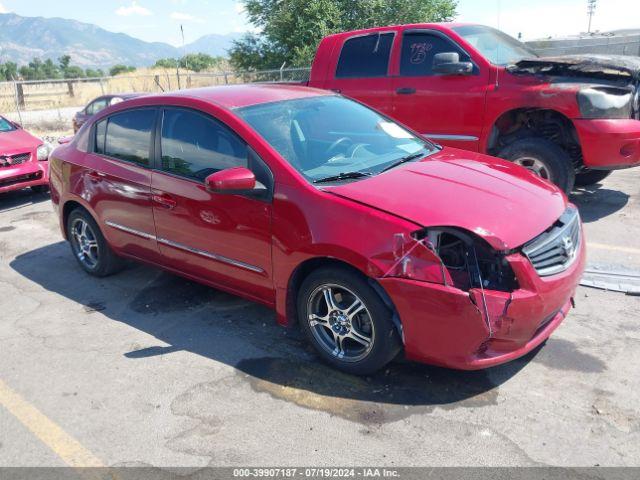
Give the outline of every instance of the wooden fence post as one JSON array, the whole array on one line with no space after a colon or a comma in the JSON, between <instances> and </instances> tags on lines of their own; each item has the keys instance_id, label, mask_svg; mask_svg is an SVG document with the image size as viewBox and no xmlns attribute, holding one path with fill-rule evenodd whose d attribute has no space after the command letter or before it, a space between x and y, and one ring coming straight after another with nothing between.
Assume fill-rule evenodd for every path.
<instances>
[{"instance_id":1,"label":"wooden fence post","mask_svg":"<svg viewBox=\"0 0 640 480\"><path fill-rule=\"evenodd\" d=\"M68 91L70 98L74 98L75 97L74 93L73 82L69 81L67 82L68 90Z\"/></svg>"},{"instance_id":2,"label":"wooden fence post","mask_svg":"<svg viewBox=\"0 0 640 480\"><path fill-rule=\"evenodd\" d=\"M21 108L25 108L25 99L24 95L23 84L19 82L15 82L15 86L17 99L18 106Z\"/></svg>"}]
</instances>

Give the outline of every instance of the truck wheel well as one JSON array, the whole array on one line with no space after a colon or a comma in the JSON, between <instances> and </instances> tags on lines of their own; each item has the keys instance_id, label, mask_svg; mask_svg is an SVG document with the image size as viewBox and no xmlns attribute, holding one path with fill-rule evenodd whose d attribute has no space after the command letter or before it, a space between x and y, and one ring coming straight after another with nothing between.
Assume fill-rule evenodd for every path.
<instances>
[{"instance_id":1,"label":"truck wheel well","mask_svg":"<svg viewBox=\"0 0 640 480\"><path fill-rule=\"evenodd\" d=\"M322 257L317 257L305 261L298 266L294 271L289 280L287 288L287 304L286 306L287 318L291 319L288 325L292 326L296 324L298 319L297 312L297 294L302 283L307 276L316 269L324 267L333 267L349 270L367 279L372 288L375 290L393 314L393 320L400 336L403 340L402 328L397 311L391 299L379 283L374 279L363 274L360 270L345 262L334 258Z\"/></svg>"},{"instance_id":2,"label":"truck wheel well","mask_svg":"<svg viewBox=\"0 0 640 480\"><path fill-rule=\"evenodd\" d=\"M529 137L542 137L556 144L568 153L576 170L583 168L583 159L582 150L577 132L571 120L555 110L534 108L520 108L505 112L497 119L493 127L488 141L487 150L490 155L495 155L506 146L517 140Z\"/></svg>"}]
</instances>

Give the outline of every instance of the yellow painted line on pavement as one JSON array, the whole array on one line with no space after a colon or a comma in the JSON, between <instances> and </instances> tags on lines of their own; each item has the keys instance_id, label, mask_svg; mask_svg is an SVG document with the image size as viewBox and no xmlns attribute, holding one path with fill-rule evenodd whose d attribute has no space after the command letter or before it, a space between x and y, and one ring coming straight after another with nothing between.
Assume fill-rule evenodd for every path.
<instances>
[{"instance_id":1,"label":"yellow painted line on pavement","mask_svg":"<svg viewBox=\"0 0 640 480\"><path fill-rule=\"evenodd\" d=\"M597 243L587 242L587 248L591 248L614 251L636 254L640 255L640 249L638 248L620 246L603 244Z\"/></svg>"},{"instance_id":2,"label":"yellow painted line on pavement","mask_svg":"<svg viewBox=\"0 0 640 480\"><path fill-rule=\"evenodd\" d=\"M64 461L68 465L74 467L104 467L103 463L79 442L67 433L59 426L30 404L0 380L0 405L6 409L41 441Z\"/></svg>"}]
</instances>

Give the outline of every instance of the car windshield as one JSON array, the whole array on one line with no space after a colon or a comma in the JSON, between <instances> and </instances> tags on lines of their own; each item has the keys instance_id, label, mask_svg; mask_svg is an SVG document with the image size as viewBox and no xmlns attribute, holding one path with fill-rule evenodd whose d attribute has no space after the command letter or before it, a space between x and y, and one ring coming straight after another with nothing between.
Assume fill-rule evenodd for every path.
<instances>
[{"instance_id":1,"label":"car windshield","mask_svg":"<svg viewBox=\"0 0 640 480\"><path fill-rule=\"evenodd\" d=\"M0 133L8 132L11 131L16 130L16 127L10 122L6 119L2 117L0 117Z\"/></svg>"},{"instance_id":2,"label":"car windshield","mask_svg":"<svg viewBox=\"0 0 640 480\"><path fill-rule=\"evenodd\" d=\"M526 58L530 58L538 56L534 51L517 40L498 30L490 27L475 25L468 25L466 26L455 27L452 29L462 37L494 65L503 66L514 64Z\"/></svg>"},{"instance_id":3,"label":"car windshield","mask_svg":"<svg viewBox=\"0 0 640 480\"><path fill-rule=\"evenodd\" d=\"M283 101L240 108L235 111L308 180L315 183L335 181L356 180L365 176L378 174L404 160L417 159L437 150L436 146L416 136L394 122L358 103L338 96L320 96L309 98Z\"/></svg>"}]
</instances>

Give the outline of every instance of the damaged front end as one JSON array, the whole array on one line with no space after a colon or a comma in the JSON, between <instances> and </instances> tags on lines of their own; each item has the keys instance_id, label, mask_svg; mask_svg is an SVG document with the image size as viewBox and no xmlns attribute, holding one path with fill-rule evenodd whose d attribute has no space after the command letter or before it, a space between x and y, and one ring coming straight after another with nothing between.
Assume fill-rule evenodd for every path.
<instances>
[{"instance_id":1,"label":"damaged front end","mask_svg":"<svg viewBox=\"0 0 640 480\"><path fill-rule=\"evenodd\" d=\"M394 251L395 264L379 281L395 301L403 324L407 357L451 367L469 369L482 368L504 362L522 355L543 341L563 319L570 306L584 260L584 253L580 251L581 261L567 274L554 278L543 279L537 274L531 262L521 250L497 251L483 239L472 233L458 228L439 227L422 229L410 235L397 234Z\"/></svg>"},{"instance_id":2,"label":"damaged front end","mask_svg":"<svg viewBox=\"0 0 640 480\"><path fill-rule=\"evenodd\" d=\"M629 118L640 120L640 59L631 56L611 55L568 55L566 56L533 58L522 60L514 65L507 67L507 71L515 75L540 75L557 78L561 81L565 81L587 84L587 87L578 93L578 101L582 118L591 119L608 119Z\"/></svg>"},{"instance_id":3,"label":"damaged front end","mask_svg":"<svg viewBox=\"0 0 640 480\"><path fill-rule=\"evenodd\" d=\"M392 270L386 274L426 281L434 280L433 272L430 276L424 276L424 266L434 264L424 258L425 250L436 256L440 264L442 283L446 286L467 294L469 300L477 309L487 328L489 338L493 337L494 333L501 328L511 296L512 292L518 289L518 282L506 256L513 252L498 252L482 239L469 232L460 229L445 227L423 229L413 233L409 238L402 234L397 235L394 256L397 261Z\"/></svg>"}]
</instances>

